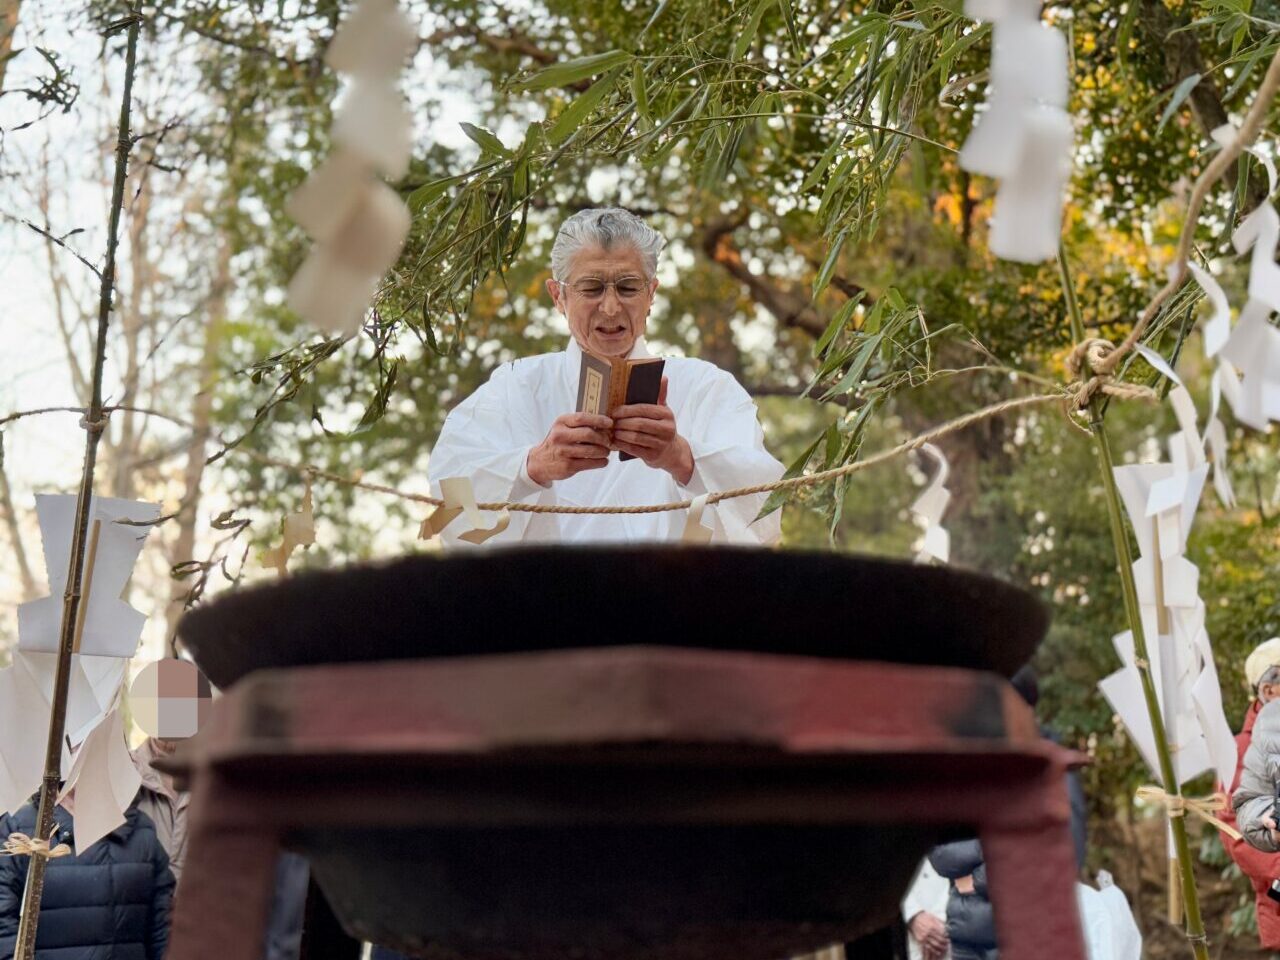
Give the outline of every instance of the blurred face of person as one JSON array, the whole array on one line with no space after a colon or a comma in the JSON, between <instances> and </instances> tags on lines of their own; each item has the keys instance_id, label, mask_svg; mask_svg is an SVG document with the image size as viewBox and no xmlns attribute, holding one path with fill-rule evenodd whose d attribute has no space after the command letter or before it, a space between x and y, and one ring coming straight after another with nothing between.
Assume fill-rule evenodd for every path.
<instances>
[{"instance_id":1,"label":"blurred face of person","mask_svg":"<svg viewBox=\"0 0 1280 960\"><path fill-rule=\"evenodd\" d=\"M584 351L607 357L625 357L630 354L638 338L644 335L658 282L647 278L643 257L633 246L623 245L606 250L598 246L585 247L572 257L568 276L563 281L547 280L547 288L557 308L567 319L571 334Z\"/></svg>"},{"instance_id":2,"label":"blurred face of person","mask_svg":"<svg viewBox=\"0 0 1280 960\"><path fill-rule=\"evenodd\" d=\"M1259 684L1257 695L1260 702L1264 705L1280 697L1280 680L1272 682L1264 682Z\"/></svg>"}]
</instances>

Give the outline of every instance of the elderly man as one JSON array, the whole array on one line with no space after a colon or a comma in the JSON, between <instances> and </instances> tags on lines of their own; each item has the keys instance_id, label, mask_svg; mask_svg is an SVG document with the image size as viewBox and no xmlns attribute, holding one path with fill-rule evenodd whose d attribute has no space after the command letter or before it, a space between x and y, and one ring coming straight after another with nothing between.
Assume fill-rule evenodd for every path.
<instances>
[{"instance_id":1,"label":"elderly man","mask_svg":"<svg viewBox=\"0 0 1280 960\"><path fill-rule=\"evenodd\" d=\"M1238 826L1247 836L1249 843L1221 833L1222 845L1249 880L1255 891L1257 924L1261 948L1271 952L1280 951L1280 903L1268 896L1271 884L1280 877L1280 855L1265 828L1269 825L1273 792L1267 772L1267 757L1261 750L1253 754L1253 762L1257 768L1252 778L1246 771L1254 741L1262 745L1266 725L1258 719L1266 705L1280 698L1280 637L1274 637L1257 646L1244 662L1246 679L1254 695L1245 715L1241 731L1236 737L1239 759L1231 791L1237 799L1235 803L1236 812L1228 811L1220 815L1224 822ZM1248 799L1253 799L1251 815L1240 809ZM1252 845L1259 839L1267 844L1262 850ZM1245 778L1249 780L1252 792L1247 788L1241 793ZM1273 717L1279 707L1266 711L1267 717ZM1240 818L1239 824L1235 823L1237 812ZM1272 765L1280 758L1271 758Z\"/></svg>"},{"instance_id":2,"label":"elderly man","mask_svg":"<svg viewBox=\"0 0 1280 960\"><path fill-rule=\"evenodd\" d=\"M667 357L658 403L623 405L602 416L575 412L583 351L609 358L650 356L643 337L657 287L657 259L666 241L643 221L621 208L584 209L563 222L553 246L547 290L557 310L566 317L571 337L567 349L501 365L486 384L449 414L430 459L430 474L437 494L441 478L470 477L479 501L594 506L634 506L691 499L704 492L774 481L782 475L782 466L765 449L754 402L731 375L702 360ZM644 514L579 515L512 513L509 527L489 543L535 542L658 541L680 539L686 514L676 511ZM780 513L755 521L765 499L758 495L724 501L706 511L702 519L718 543L773 544L780 538ZM452 546L467 528L462 517L445 530L445 542ZM620 461L618 453L631 454L635 459Z\"/></svg>"}]
</instances>

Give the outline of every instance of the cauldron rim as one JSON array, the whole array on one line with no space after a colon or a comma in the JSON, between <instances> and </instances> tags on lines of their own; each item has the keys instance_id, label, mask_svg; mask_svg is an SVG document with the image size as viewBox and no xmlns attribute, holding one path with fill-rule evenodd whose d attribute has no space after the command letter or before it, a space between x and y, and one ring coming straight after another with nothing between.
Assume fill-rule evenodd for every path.
<instances>
[{"instance_id":1,"label":"cauldron rim","mask_svg":"<svg viewBox=\"0 0 1280 960\"><path fill-rule=\"evenodd\" d=\"M328 569L314 569L226 592L188 612L178 624L178 638L216 686L225 687L256 669L358 661L508 653L587 646L659 644L987 669L1009 676L1029 660L1050 622L1046 604L1020 587L974 571L850 553L650 544L642 545L544 545L419 554ZM563 616L568 609L577 619L551 636L537 615ZM779 609L797 589L813 595L787 609ZM659 588L668 595L665 604L652 600ZM630 588L640 596L614 599Z\"/></svg>"}]
</instances>

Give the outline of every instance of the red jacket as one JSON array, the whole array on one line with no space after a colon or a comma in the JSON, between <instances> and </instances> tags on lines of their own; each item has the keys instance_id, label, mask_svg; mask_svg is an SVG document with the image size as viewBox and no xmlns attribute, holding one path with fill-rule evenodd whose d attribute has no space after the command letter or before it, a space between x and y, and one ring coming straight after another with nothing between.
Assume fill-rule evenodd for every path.
<instances>
[{"instance_id":1,"label":"red jacket","mask_svg":"<svg viewBox=\"0 0 1280 960\"><path fill-rule=\"evenodd\" d=\"M1251 882L1256 893L1257 922L1261 944L1264 949L1274 951L1280 950L1280 904L1266 895L1273 880L1280 879L1280 853L1267 853L1256 849L1243 840L1236 840L1222 833L1221 840L1227 852ZM1236 772L1228 794L1233 793L1239 784L1245 755L1251 741L1254 724L1262 704L1255 700L1247 711L1241 732L1236 736L1238 759ZM1218 816L1229 825L1236 826L1234 811L1229 808Z\"/></svg>"}]
</instances>

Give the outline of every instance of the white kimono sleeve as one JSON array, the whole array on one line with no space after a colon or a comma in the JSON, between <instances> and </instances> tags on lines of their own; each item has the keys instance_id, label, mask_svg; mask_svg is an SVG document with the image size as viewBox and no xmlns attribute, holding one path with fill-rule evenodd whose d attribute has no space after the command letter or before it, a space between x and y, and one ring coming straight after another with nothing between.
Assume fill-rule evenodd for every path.
<instances>
[{"instance_id":1,"label":"white kimono sleeve","mask_svg":"<svg viewBox=\"0 0 1280 960\"><path fill-rule=\"evenodd\" d=\"M521 400L511 395L516 385L511 365L505 364L495 370L488 381L449 413L429 459L430 486L434 496L441 497L440 480L456 477L469 477L472 481L477 502L538 502L551 491L529 480L525 466L530 449L543 440L528 414L528 397ZM511 512L508 529L488 543L495 544L523 540L534 515L526 512ZM458 537L468 529L465 517L458 517L441 534L446 545L452 547L460 544ZM496 521L496 514L485 514L486 522Z\"/></svg>"},{"instance_id":2,"label":"white kimono sleeve","mask_svg":"<svg viewBox=\"0 0 1280 960\"><path fill-rule=\"evenodd\" d=\"M784 467L766 449L755 402L731 375L717 370L700 387L690 406L694 412L690 423L678 423L678 429L690 445L695 465L689 483L680 487L683 497L776 481L784 474ZM719 502L704 514L703 521L713 517L713 542L771 546L781 539L781 510L755 521L768 496L762 493Z\"/></svg>"}]
</instances>

